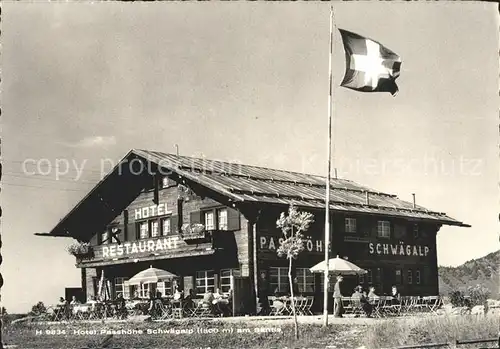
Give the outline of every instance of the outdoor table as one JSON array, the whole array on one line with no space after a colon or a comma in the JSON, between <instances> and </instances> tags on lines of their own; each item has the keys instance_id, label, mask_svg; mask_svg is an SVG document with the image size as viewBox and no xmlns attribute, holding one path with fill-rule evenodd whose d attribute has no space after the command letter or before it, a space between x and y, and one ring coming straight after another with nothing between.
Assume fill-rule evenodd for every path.
<instances>
[{"instance_id":1,"label":"outdoor table","mask_svg":"<svg viewBox=\"0 0 500 349\"><path fill-rule=\"evenodd\" d=\"M72 310L72 314L75 318L80 320L88 318L91 310L92 306L88 304L73 304L75 305L71 305Z\"/></svg>"},{"instance_id":2,"label":"outdoor table","mask_svg":"<svg viewBox=\"0 0 500 349\"><path fill-rule=\"evenodd\" d=\"M274 296L270 296L269 299L273 304L271 307L271 311L270 315L288 315L292 312L291 307L291 299L290 297L282 296L278 297ZM275 307L274 305L276 301L280 302L284 305L283 306L279 308Z\"/></svg>"}]
</instances>

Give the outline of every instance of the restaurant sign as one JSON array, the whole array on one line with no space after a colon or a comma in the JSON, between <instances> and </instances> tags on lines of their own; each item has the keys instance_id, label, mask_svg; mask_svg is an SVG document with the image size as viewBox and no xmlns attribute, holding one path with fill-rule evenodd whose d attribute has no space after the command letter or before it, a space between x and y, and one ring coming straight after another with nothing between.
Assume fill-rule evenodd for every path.
<instances>
[{"instance_id":1,"label":"restaurant sign","mask_svg":"<svg viewBox=\"0 0 500 349\"><path fill-rule=\"evenodd\" d=\"M126 242L122 244L115 244L107 246L105 245L102 246L102 258L114 258L122 256L131 255L141 253L150 252L155 253L159 252L178 248L180 245L178 244L179 240L178 236L173 236L173 237L157 239L150 239L133 242Z\"/></svg>"},{"instance_id":2,"label":"restaurant sign","mask_svg":"<svg viewBox=\"0 0 500 349\"><path fill-rule=\"evenodd\" d=\"M401 243L399 244L377 243L369 243L369 253L372 255L376 254L379 255L409 256L416 256L425 257L429 254L430 250L429 246L413 245L409 245Z\"/></svg>"},{"instance_id":3,"label":"restaurant sign","mask_svg":"<svg viewBox=\"0 0 500 349\"><path fill-rule=\"evenodd\" d=\"M283 237L269 236L260 236L259 242L259 246L261 251L276 251L284 239ZM316 239L313 239L309 237L304 237L304 251L315 252L321 253L324 252L324 241Z\"/></svg>"},{"instance_id":4,"label":"restaurant sign","mask_svg":"<svg viewBox=\"0 0 500 349\"><path fill-rule=\"evenodd\" d=\"M170 211L168 211L167 204L165 203L161 203L157 205L151 205L135 209L134 214L135 221L136 220L144 219L152 217L165 215L173 213Z\"/></svg>"}]
</instances>

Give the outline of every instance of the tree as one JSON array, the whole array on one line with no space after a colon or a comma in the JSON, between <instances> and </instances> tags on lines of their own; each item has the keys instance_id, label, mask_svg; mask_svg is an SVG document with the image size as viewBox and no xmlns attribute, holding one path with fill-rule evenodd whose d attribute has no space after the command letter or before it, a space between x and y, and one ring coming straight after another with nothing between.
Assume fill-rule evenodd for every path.
<instances>
[{"instance_id":1,"label":"tree","mask_svg":"<svg viewBox=\"0 0 500 349\"><path fill-rule=\"evenodd\" d=\"M36 305L33 306L31 311L29 314L29 315L38 316L46 313L47 311L47 310L43 302L39 301Z\"/></svg>"},{"instance_id":2,"label":"tree","mask_svg":"<svg viewBox=\"0 0 500 349\"><path fill-rule=\"evenodd\" d=\"M295 339L298 339L298 327L293 289L292 272L292 263L304 249L303 233L308 230L309 227L314 220L314 216L310 213L304 212L299 212L293 204L288 208L288 216L283 211L276 223L277 227L281 230L284 236L277 251L278 256L281 257L285 256L289 260L288 271L288 276L291 298L292 311L294 319L294 323Z\"/></svg>"}]
</instances>

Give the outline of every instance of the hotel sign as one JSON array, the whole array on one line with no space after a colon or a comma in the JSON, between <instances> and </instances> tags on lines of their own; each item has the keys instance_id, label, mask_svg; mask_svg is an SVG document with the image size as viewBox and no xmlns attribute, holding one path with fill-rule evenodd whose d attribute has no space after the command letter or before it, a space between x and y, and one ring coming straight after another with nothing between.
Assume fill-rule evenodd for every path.
<instances>
[{"instance_id":1,"label":"hotel sign","mask_svg":"<svg viewBox=\"0 0 500 349\"><path fill-rule=\"evenodd\" d=\"M139 208L135 209L134 214L134 219L136 220L145 219L157 216L167 215L173 213L170 211L168 211L167 204L165 203L161 203L157 205L154 205L146 206Z\"/></svg>"},{"instance_id":2,"label":"hotel sign","mask_svg":"<svg viewBox=\"0 0 500 349\"><path fill-rule=\"evenodd\" d=\"M276 251L284 239L283 237L269 236L265 236L261 235L259 238L259 251ZM324 241L319 239L313 239L309 237L304 237L303 242L304 240L304 251L315 253L320 253L324 252Z\"/></svg>"},{"instance_id":3,"label":"hotel sign","mask_svg":"<svg viewBox=\"0 0 500 349\"><path fill-rule=\"evenodd\" d=\"M405 244L401 243L399 244L377 243L370 242L368 248L369 246L369 255L382 255L405 256L414 256L425 257L429 254L430 250L429 246L413 245Z\"/></svg>"},{"instance_id":4,"label":"hotel sign","mask_svg":"<svg viewBox=\"0 0 500 349\"><path fill-rule=\"evenodd\" d=\"M175 249L181 247L180 240L177 236L167 238L153 239L149 239L131 242L126 242L122 244L102 245L102 258L113 258L138 254L143 254L147 252L154 253L162 252Z\"/></svg>"}]
</instances>

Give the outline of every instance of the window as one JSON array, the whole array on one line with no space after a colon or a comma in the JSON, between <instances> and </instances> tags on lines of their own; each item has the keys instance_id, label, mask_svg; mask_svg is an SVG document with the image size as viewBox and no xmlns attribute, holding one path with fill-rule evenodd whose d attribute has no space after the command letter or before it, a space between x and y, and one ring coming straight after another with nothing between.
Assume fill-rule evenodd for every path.
<instances>
[{"instance_id":1,"label":"window","mask_svg":"<svg viewBox=\"0 0 500 349\"><path fill-rule=\"evenodd\" d=\"M408 284L412 284L413 282L413 278L412 271L410 268L407 272L407 276Z\"/></svg>"},{"instance_id":2,"label":"window","mask_svg":"<svg viewBox=\"0 0 500 349\"><path fill-rule=\"evenodd\" d=\"M110 243L108 231L104 231L106 232L101 233L101 244L108 244Z\"/></svg>"},{"instance_id":3,"label":"window","mask_svg":"<svg viewBox=\"0 0 500 349\"><path fill-rule=\"evenodd\" d=\"M205 212L204 216L205 228L207 230L213 230L215 229L214 218L214 212L212 211L208 211L210 212Z\"/></svg>"},{"instance_id":4,"label":"window","mask_svg":"<svg viewBox=\"0 0 500 349\"><path fill-rule=\"evenodd\" d=\"M345 232L348 233L356 233L356 219L352 218L345 218Z\"/></svg>"},{"instance_id":5,"label":"window","mask_svg":"<svg viewBox=\"0 0 500 349\"><path fill-rule=\"evenodd\" d=\"M145 239L149 237L149 225L147 221L145 222L143 222L139 223L139 230L140 236L139 234L140 239Z\"/></svg>"},{"instance_id":6,"label":"window","mask_svg":"<svg viewBox=\"0 0 500 349\"><path fill-rule=\"evenodd\" d=\"M419 285L421 282L421 275L420 270L417 269L415 272L415 283Z\"/></svg>"},{"instance_id":7,"label":"window","mask_svg":"<svg viewBox=\"0 0 500 349\"><path fill-rule=\"evenodd\" d=\"M166 236L167 235L171 234L171 218L169 217L167 218L163 218L161 219L162 225L162 235Z\"/></svg>"},{"instance_id":8,"label":"window","mask_svg":"<svg viewBox=\"0 0 500 349\"><path fill-rule=\"evenodd\" d=\"M162 188L168 188L170 185L170 181L168 177L163 177L162 180Z\"/></svg>"},{"instance_id":9,"label":"window","mask_svg":"<svg viewBox=\"0 0 500 349\"><path fill-rule=\"evenodd\" d=\"M297 268L296 271L296 275L300 292L302 293L307 292L314 292L314 276L310 271L308 268Z\"/></svg>"},{"instance_id":10,"label":"window","mask_svg":"<svg viewBox=\"0 0 500 349\"><path fill-rule=\"evenodd\" d=\"M366 280L365 279L365 275L363 274L361 275L359 275L358 278L358 282L360 285L364 285Z\"/></svg>"},{"instance_id":11,"label":"window","mask_svg":"<svg viewBox=\"0 0 500 349\"><path fill-rule=\"evenodd\" d=\"M149 297L150 285L151 284L141 284L140 295L141 298L147 298ZM155 292L153 285L151 285L151 292Z\"/></svg>"},{"instance_id":12,"label":"window","mask_svg":"<svg viewBox=\"0 0 500 349\"><path fill-rule=\"evenodd\" d=\"M382 272L383 274L382 268L376 268L375 282L380 285L382 282Z\"/></svg>"},{"instance_id":13,"label":"window","mask_svg":"<svg viewBox=\"0 0 500 349\"><path fill-rule=\"evenodd\" d=\"M167 280L169 281L158 282L156 285L156 290L160 291L162 294L162 296L171 295L172 295L172 280Z\"/></svg>"},{"instance_id":14,"label":"window","mask_svg":"<svg viewBox=\"0 0 500 349\"><path fill-rule=\"evenodd\" d=\"M330 275L329 278L328 292L333 292L335 283L336 283L336 278L334 275ZM323 292L324 288L324 276L322 273L320 276L319 287L318 285L320 292Z\"/></svg>"},{"instance_id":15,"label":"window","mask_svg":"<svg viewBox=\"0 0 500 349\"><path fill-rule=\"evenodd\" d=\"M396 285L400 285L403 284L402 276L403 278L402 270L400 269L396 269L395 272L395 281Z\"/></svg>"},{"instance_id":16,"label":"window","mask_svg":"<svg viewBox=\"0 0 500 349\"><path fill-rule=\"evenodd\" d=\"M151 235L152 237L156 237L159 236L159 225L158 221L154 220L156 221L151 221Z\"/></svg>"},{"instance_id":17,"label":"window","mask_svg":"<svg viewBox=\"0 0 500 349\"><path fill-rule=\"evenodd\" d=\"M214 286L214 272L213 270L209 270L207 271L200 271L196 272L196 290L197 294L203 294L208 292L209 290L213 292L215 291Z\"/></svg>"},{"instance_id":18,"label":"window","mask_svg":"<svg viewBox=\"0 0 500 349\"><path fill-rule=\"evenodd\" d=\"M114 297L121 293L123 297L123 298L128 299L130 298L130 291L129 286L125 285L125 281L129 279L128 278L120 277L114 279Z\"/></svg>"},{"instance_id":19,"label":"window","mask_svg":"<svg viewBox=\"0 0 500 349\"><path fill-rule=\"evenodd\" d=\"M418 224L414 224L413 229L413 234L414 238L418 238L419 236L419 228Z\"/></svg>"},{"instance_id":20,"label":"window","mask_svg":"<svg viewBox=\"0 0 500 349\"><path fill-rule=\"evenodd\" d=\"M228 293L230 289L234 289L233 285L231 283L231 276L240 276L240 272L239 269L222 269L224 270L220 270L220 292L224 293Z\"/></svg>"},{"instance_id":21,"label":"window","mask_svg":"<svg viewBox=\"0 0 500 349\"><path fill-rule=\"evenodd\" d=\"M218 211L218 229L221 230L227 230L228 228L228 221L227 210L225 209L221 209L219 210Z\"/></svg>"},{"instance_id":22,"label":"window","mask_svg":"<svg viewBox=\"0 0 500 349\"><path fill-rule=\"evenodd\" d=\"M385 238L390 238L390 222L388 221L378 221L378 227L377 225L378 231L378 237Z\"/></svg>"},{"instance_id":23,"label":"window","mask_svg":"<svg viewBox=\"0 0 500 349\"><path fill-rule=\"evenodd\" d=\"M368 284L370 284L370 286L373 282L373 274L371 269L369 269L367 274L366 275Z\"/></svg>"},{"instance_id":24,"label":"window","mask_svg":"<svg viewBox=\"0 0 500 349\"><path fill-rule=\"evenodd\" d=\"M276 289L280 292L286 292L288 289L288 268L280 267L271 267L270 269L269 267L271 293L274 293Z\"/></svg>"}]
</instances>

